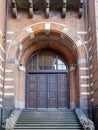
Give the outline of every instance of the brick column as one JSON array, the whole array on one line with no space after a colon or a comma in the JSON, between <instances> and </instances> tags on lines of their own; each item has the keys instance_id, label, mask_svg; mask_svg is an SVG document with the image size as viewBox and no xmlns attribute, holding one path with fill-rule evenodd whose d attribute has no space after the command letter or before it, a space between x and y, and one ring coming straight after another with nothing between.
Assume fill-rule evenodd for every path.
<instances>
[{"instance_id":1,"label":"brick column","mask_svg":"<svg viewBox=\"0 0 98 130\"><path fill-rule=\"evenodd\" d=\"M91 94L91 98L93 99L91 99L93 111L93 120L95 124L96 129L98 129L98 115L97 117L98 113L98 0L94 0L90 1L90 0L88 2L88 35L89 49L89 53L90 69L90 82ZM92 8L92 12L91 10Z\"/></svg>"},{"instance_id":2,"label":"brick column","mask_svg":"<svg viewBox=\"0 0 98 130\"><path fill-rule=\"evenodd\" d=\"M95 124L96 130L98 129L98 0L91 0L93 1L89 1L89 30L88 28L89 36L89 52L90 68L90 77L91 91L92 101L91 99L93 110L93 119ZM92 11L90 10L93 9Z\"/></svg>"},{"instance_id":3,"label":"brick column","mask_svg":"<svg viewBox=\"0 0 98 130\"><path fill-rule=\"evenodd\" d=\"M3 88L4 74L4 60L5 50L4 48L5 44L4 46L5 41L5 37L4 39L5 33L5 21L6 7L6 0L1 0L0 3L0 124L1 122L1 113L3 98L2 100L3 94L3 90L2 92Z\"/></svg>"},{"instance_id":4,"label":"brick column","mask_svg":"<svg viewBox=\"0 0 98 130\"><path fill-rule=\"evenodd\" d=\"M70 108L72 109L76 108L76 101L77 103L76 99L77 95L76 94L76 88L77 90L76 85L76 69L75 64L72 64L70 68L70 72L69 76L70 78Z\"/></svg>"}]
</instances>

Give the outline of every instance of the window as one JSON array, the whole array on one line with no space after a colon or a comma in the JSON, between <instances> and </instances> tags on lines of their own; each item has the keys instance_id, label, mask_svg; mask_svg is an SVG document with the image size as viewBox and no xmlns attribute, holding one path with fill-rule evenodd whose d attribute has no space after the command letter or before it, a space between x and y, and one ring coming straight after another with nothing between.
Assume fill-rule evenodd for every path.
<instances>
[{"instance_id":1,"label":"window","mask_svg":"<svg viewBox=\"0 0 98 130\"><path fill-rule=\"evenodd\" d=\"M28 67L29 70L66 70L67 69L65 64L62 58L55 53L50 51L43 51L41 52L36 54L32 56L29 62Z\"/></svg>"}]
</instances>

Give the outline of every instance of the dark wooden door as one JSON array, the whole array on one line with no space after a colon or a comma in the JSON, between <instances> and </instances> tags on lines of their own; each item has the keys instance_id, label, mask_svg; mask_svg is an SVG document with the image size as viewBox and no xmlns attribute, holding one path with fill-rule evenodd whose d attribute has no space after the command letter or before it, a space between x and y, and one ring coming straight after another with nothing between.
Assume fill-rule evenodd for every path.
<instances>
[{"instance_id":1,"label":"dark wooden door","mask_svg":"<svg viewBox=\"0 0 98 130\"><path fill-rule=\"evenodd\" d=\"M38 86L37 91L38 92L37 99L37 107L40 108L46 108L47 106L47 74L37 74L38 81L37 88Z\"/></svg>"},{"instance_id":2,"label":"dark wooden door","mask_svg":"<svg viewBox=\"0 0 98 130\"><path fill-rule=\"evenodd\" d=\"M48 108L57 108L57 74L48 74Z\"/></svg>"},{"instance_id":3,"label":"dark wooden door","mask_svg":"<svg viewBox=\"0 0 98 130\"><path fill-rule=\"evenodd\" d=\"M30 108L63 108L68 107L69 98L68 95L68 88L67 79L67 75L66 73L62 74L56 73L54 74L28 74L27 85L27 98L26 96L27 102L27 107Z\"/></svg>"}]
</instances>

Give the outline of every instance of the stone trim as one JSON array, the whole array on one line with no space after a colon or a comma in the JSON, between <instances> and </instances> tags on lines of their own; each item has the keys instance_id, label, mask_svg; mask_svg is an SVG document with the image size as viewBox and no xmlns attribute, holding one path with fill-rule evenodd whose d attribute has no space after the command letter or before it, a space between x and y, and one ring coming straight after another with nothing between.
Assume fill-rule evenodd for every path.
<instances>
[{"instance_id":1,"label":"stone trim","mask_svg":"<svg viewBox=\"0 0 98 130\"><path fill-rule=\"evenodd\" d=\"M23 101L15 99L15 108L25 109L25 101Z\"/></svg>"},{"instance_id":2,"label":"stone trim","mask_svg":"<svg viewBox=\"0 0 98 130\"><path fill-rule=\"evenodd\" d=\"M91 42L92 38L91 36L88 40L89 44Z\"/></svg>"},{"instance_id":3,"label":"stone trim","mask_svg":"<svg viewBox=\"0 0 98 130\"><path fill-rule=\"evenodd\" d=\"M0 54L0 57L1 61L4 61L4 59Z\"/></svg>"},{"instance_id":4,"label":"stone trim","mask_svg":"<svg viewBox=\"0 0 98 130\"><path fill-rule=\"evenodd\" d=\"M5 51L4 47L2 47L1 43L0 46L1 50L5 53Z\"/></svg>"},{"instance_id":5,"label":"stone trim","mask_svg":"<svg viewBox=\"0 0 98 130\"><path fill-rule=\"evenodd\" d=\"M7 58L6 61L8 63L15 63L17 66L19 64L17 59L13 59L15 58L11 59L13 58Z\"/></svg>"},{"instance_id":6,"label":"stone trim","mask_svg":"<svg viewBox=\"0 0 98 130\"><path fill-rule=\"evenodd\" d=\"M79 59L78 62L78 64L83 64L84 62L84 64L88 63L88 59Z\"/></svg>"},{"instance_id":7,"label":"stone trim","mask_svg":"<svg viewBox=\"0 0 98 130\"><path fill-rule=\"evenodd\" d=\"M87 67L81 67L80 70L85 71L89 70L89 68Z\"/></svg>"},{"instance_id":8,"label":"stone trim","mask_svg":"<svg viewBox=\"0 0 98 130\"><path fill-rule=\"evenodd\" d=\"M8 89L14 89L16 87L14 86L6 86L3 88Z\"/></svg>"},{"instance_id":9,"label":"stone trim","mask_svg":"<svg viewBox=\"0 0 98 130\"><path fill-rule=\"evenodd\" d=\"M89 76L80 76L81 79L89 79Z\"/></svg>"},{"instance_id":10,"label":"stone trim","mask_svg":"<svg viewBox=\"0 0 98 130\"><path fill-rule=\"evenodd\" d=\"M83 45L82 41L81 40L77 40L79 41L76 41L76 45L79 46Z\"/></svg>"},{"instance_id":11,"label":"stone trim","mask_svg":"<svg viewBox=\"0 0 98 130\"><path fill-rule=\"evenodd\" d=\"M4 93L5 98L7 96L14 96L14 93Z\"/></svg>"},{"instance_id":12,"label":"stone trim","mask_svg":"<svg viewBox=\"0 0 98 130\"><path fill-rule=\"evenodd\" d=\"M11 35L15 33L14 31L7 31L7 35Z\"/></svg>"},{"instance_id":13,"label":"stone trim","mask_svg":"<svg viewBox=\"0 0 98 130\"><path fill-rule=\"evenodd\" d=\"M87 31L78 31L77 34L79 35L83 35L87 34Z\"/></svg>"},{"instance_id":14,"label":"stone trim","mask_svg":"<svg viewBox=\"0 0 98 130\"><path fill-rule=\"evenodd\" d=\"M95 99L93 98L92 97L91 102L94 102Z\"/></svg>"},{"instance_id":15,"label":"stone trim","mask_svg":"<svg viewBox=\"0 0 98 130\"><path fill-rule=\"evenodd\" d=\"M2 89L3 86L0 82L0 86Z\"/></svg>"},{"instance_id":16,"label":"stone trim","mask_svg":"<svg viewBox=\"0 0 98 130\"><path fill-rule=\"evenodd\" d=\"M92 49L92 46L90 46L89 51L89 53Z\"/></svg>"},{"instance_id":17,"label":"stone trim","mask_svg":"<svg viewBox=\"0 0 98 130\"><path fill-rule=\"evenodd\" d=\"M1 97L0 100L1 103L3 101Z\"/></svg>"},{"instance_id":18,"label":"stone trim","mask_svg":"<svg viewBox=\"0 0 98 130\"><path fill-rule=\"evenodd\" d=\"M91 87L95 84L93 82L89 85L91 85Z\"/></svg>"},{"instance_id":19,"label":"stone trim","mask_svg":"<svg viewBox=\"0 0 98 130\"><path fill-rule=\"evenodd\" d=\"M2 31L3 30L0 30L0 34L3 38L4 35Z\"/></svg>"},{"instance_id":20,"label":"stone trim","mask_svg":"<svg viewBox=\"0 0 98 130\"><path fill-rule=\"evenodd\" d=\"M4 71L3 67L1 66L0 65L0 70L3 71Z\"/></svg>"},{"instance_id":21,"label":"stone trim","mask_svg":"<svg viewBox=\"0 0 98 130\"><path fill-rule=\"evenodd\" d=\"M11 39L7 39L6 42L7 43L12 43L12 40Z\"/></svg>"},{"instance_id":22,"label":"stone trim","mask_svg":"<svg viewBox=\"0 0 98 130\"><path fill-rule=\"evenodd\" d=\"M5 72L8 73L12 73L14 71L10 69L6 69Z\"/></svg>"},{"instance_id":23,"label":"stone trim","mask_svg":"<svg viewBox=\"0 0 98 130\"><path fill-rule=\"evenodd\" d=\"M83 40L84 44L88 44L88 41L84 41Z\"/></svg>"},{"instance_id":24,"label":"stone trim","mask_svg":"<svg viewBox=\"0 0 98 130\"><path fill-rule=\"evenodd\" d=\"M3 80L5 79L0 75L0 79Z\"/></svg>"},{"instance_id":25,"label":"stone trim","mask_svg":"<svg viewBox=\"0 0 98 130\"><path fill-rule=\"evenodd\" d=\"M19 66L19 70L22 71L26 72L26 67L22 66Z\"/></svg>"},{"instance_id":26,"label":"stone trim","mask_svg":"<svg viewBox=\"0 0 98 130\"><path fill-rule=\"evenodd\" d=\"M13 43L13 45L18 46L20 46L21 43L16 40L14 40Z\"/></svg>"},{"instance_id":27,"label":"stone trim","mask_svg":"<svg viewBox=\"0 0 98 130\"><path fill-rule=\"evenodd\" d=\"M81 92L81 95L90 95L90 92Z\"/></svg>"},{"instance_id":28,"label":"stone trim","mask_svg":"<svg viewBox=\"0 0 98 130\"><path fill-rule=\"evenodd\" d=\"M90 86L89 84L82 84L80 85L82 88L86 88Z\"/></svg>"},{"instance_id":29,"label":"stone trim","mask_svg":"<svg viewBox=\"0 0 98 130\"><path fill-rule=\"evenodd\" d=\"M29 34L34 33L33 29L31 27L27 27L29 28L26 28L27 33Z\"/></svg>"},{"instance_id":30,"label":"stone trim","mask_svg":"<svg viewBox=\"0 0 98 130\"><path fill-rule=\"evenodd\" d=\"M3 94L0 90L0 95L4 95Z\"/></svg>"},{"instance_id":31,"label":"stone trim","mask_svg":"<svg viewBox=\"0 0 98 130\"><path fill-rule=\"evenodd\" d=\"M0 108L2 108L2 104L0 104Z\"/></svg>"},{"instance_id":32,"label":"stone trim","mask_svg":"<svg viewBox=\"0 0 98 130\"><path fill-rule=\"evenodd\" d=\"M61 38L64 38L65 36L68 32L68 28L64 28L61 32Z\"/></svg>"},{"instance_id":33,"label":"stone trim","mask_svg":"<svg viewBox=\"0 0 98 130\"><path fill-rule=\"evenodd\" d=\"M45 27L46 35L49 35L50 31L51 23L45 23Z\"/></svg>"},{"instance_id":34,"label":"stone trim","mask_svg":"<svg viewBox=\"0 0 98 130\"><path fill-rule=\"evenodd\" d=\"M5 81L14 81L14 78L5 78Z\"/></svg>"}]
</instances>

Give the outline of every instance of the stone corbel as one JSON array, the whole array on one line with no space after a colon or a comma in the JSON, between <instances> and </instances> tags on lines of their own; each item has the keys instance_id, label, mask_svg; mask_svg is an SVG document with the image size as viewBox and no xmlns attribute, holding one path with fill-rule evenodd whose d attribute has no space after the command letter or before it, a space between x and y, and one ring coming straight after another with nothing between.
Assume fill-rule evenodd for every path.
<instances>
[{"instance_id":1,"label":"stone corbel","mask_svg":"<svg viewBox=\"0 0 98 130\"><path fill-rule=\"evenodd\" d=\"M16 0L12 0L12 9L13 17L17 18L17 9Z\"/></svg>"},{"instance_id":2,"label":"stone corbel","mask_svg":"<svg viewBox=\"0 0 98 130\"><path fill-rule=\"evenodd\" d=\"M83 0L80 0L79 10L79 14L78 17L81 18L83 13Z\"/></svg>"},{"instance_id":3,"label":"stone corbel","mask_svg":"<svg viewBox=\"0 0 98 130\"><path fill-rule=\"evenodd\" d=\"M45 0L46 4L45 2L46 6L46 18L49 18L50 4L50 0Z\"/></svg>"},{"instance_id":4,"label":"stone corbel","mask_svg":"<svg viewBox=\"0 0 98 130\"><path fill-rule=\"evenodd\" d=\"M62 18L65 18L66 16L66 10L67 4L67 0L63 0L62 11Z\"/></svg>"},{"instance_id":5,"label":"stone corbel","mask_svg":"<svg viewBox=\"0 0 98 130\"><path fill-rule=\"evenodd\" d=\"M33 18L33 1L32 0L28 0L29 4L29 17L32 18Z\"/></svg>"}]
</instances>

